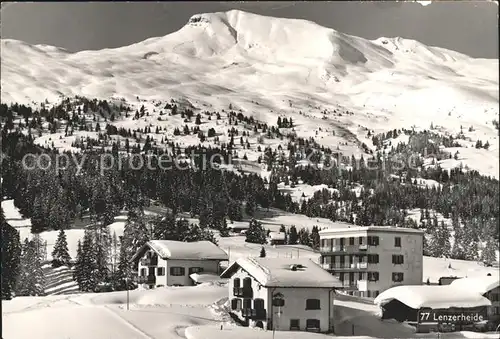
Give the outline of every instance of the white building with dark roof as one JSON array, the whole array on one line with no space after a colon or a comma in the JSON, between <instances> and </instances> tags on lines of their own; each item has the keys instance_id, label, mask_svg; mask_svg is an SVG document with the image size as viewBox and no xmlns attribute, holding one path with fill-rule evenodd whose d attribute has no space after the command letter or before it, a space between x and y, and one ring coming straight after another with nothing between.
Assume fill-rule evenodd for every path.
<instances>
[{"instance_id":1,"label":"white building with dark roof","mask_svg":"<svg viewBox=\"0 0 500 339\"><path fill-rule=\"evenodd\" d=\"M208 274L219 275L221 271L220 266L220 262L229 260L227 253L216 245L208 241L188 242L165 240L152 240L143 245L136 253L131 260L138 267L138 282L149 286L150 288L164 286L190 286L200 282L199 279L193 279L193 274L199 274L203 273Z\"/></svg>"},{"instance_id":2,"label":"white building with dark roof","mask_svg":"<svg viewBox=\"0 0 500 339\"><path fill-rule=\"evenodd\" d=\"M333 328L333 306L334 290L342 285L339 281L310 259L272 258L241 258L234 262L221 274L222 278L229 279L229 296L231 311L241 319L248 326L279 330L302 330L320 332L330 332Z\"/></svg>"},{"instance_id":3,"label":"white building with dark roof","mask_svg":"<svg viewBox=\"0 0 500 339\"><path fill-rule=\"evenodd\" d=\"M398 285L422 285L423 273L423 241L424 231L409 228L382 226L355 226L351 227L326 229L319 232L321 257L320 262L323 268L338 278L343 284L343 290L349 294L363 297L374 298L387 289Z\"/></svg>"}]
</instances>

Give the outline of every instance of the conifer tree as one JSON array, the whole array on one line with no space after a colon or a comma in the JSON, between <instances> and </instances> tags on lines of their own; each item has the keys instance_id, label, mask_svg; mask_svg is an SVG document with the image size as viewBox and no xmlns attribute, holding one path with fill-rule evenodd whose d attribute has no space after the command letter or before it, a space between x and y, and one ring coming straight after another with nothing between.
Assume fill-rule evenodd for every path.
<instances>
[{"instance_id":1,"label":"conifer tree","mask_svg":"<svg viewBox=\"0 0 500 339\"><path fill-rule=\"evenodd\" d=\"M292 245L297 244L298 240L298 235L296 227L293 225L292 225L289 230L288 243L290 245Z\"/></svg>"},{"instance_id":2,"label":"conifer tree","mask_svg":"<svg viewBox=\"0 0 500 339\"><path fill-rule=\"evenodd\" d=\"M34 235L33 239L29 241L26 238L24 243L20 263L20 275L19 273L16 289L16 295L25 296L42 296L44 293L44 284L45 286L44 276L40 254L41 239L40 239L39 235Z\"/></svg>"},{"instance_id":3,"label":"conifer tree","mask_svg":"<svg viewBox=\"0 0 500 339\"><path fill-rule=\"evenodd\" d=\"M266 257L266 251L264 247L265 246L262 246L260 252L259 257L263 258Z\"/></svg>"},{"instance_id":4,"label":"conifer tree","mask_svg":"<svg viewBox=\"0 0 500 339\"><path fill-rule=\"evenodd\" d=\"M127 242L122 235L120 238L119 261L118 266L114 280L114 290L122 290L127 289L127 281L129 290L132 286L132 270L130 260L133 254L129 250L127 247Z\"/></svg>"},{"instance_id":5,"label":"conifer tree","mask_svg":"<svg viewBox=\"0 0 500 339\"><path fill-rule=\"evenodd\" d=\"M89 292L94 291L98 283L99 273L97 264L93 233L87 229L84 234L81 255L82 253L81 271L81 275L80 275L82 290Z\"/></svg>"},{"instance_id":6,"label":"conifer tree","mask_svg":"<svg viewBox=\"0 0 500 339\"><path fill-rule=\"evenodd\" d=\"M320 245L320 238L319 231L317 226L313 226L310 235L310 245L312 248L316 250L319 249Z\"/></svg>"},{"instance_id":7,"label":"conifer tree","mask_svg":"<svg viewBox=\"0 0 500 339\"><path fill-rule=\"evenodd\" d=\"M250 243L265 244L267 241L266 232L262 225L258 220L252 219L249 223L249 227L246 233L246 237L245 241Z\"/></svg>"},{"instance_id":8,"label":"conifer tree","mask_svg":"<svg viewBox=\"0 0 500 339\"><path fill-rule=\"evenodd\" d=\"M220 236L223 237L228 237L229 235L229 230L226 219L224 217L222 225L220 229Z\"/></svg>"},{"instance_id":9,"label":"conifer tree","mask_svg":"<svg viewBox=\"0 0 500 339\"><path fill-rule=\"evenodd\" d=\"M301 244L306 246L310 246L311 244L310 240L310 235L308 230L304 228L301 228L298 234L299 242Z\"/></svg>"},{"instance_id":10,"label":"conifer tree","mask_svg":"<svg viewBox=\"0 0 500 339\"><path fill-rule=\"evenodd\" d=\"M65 233L63 229L61 229L58 235L52 254L52 266L54 267L65 266L69 266L71 262L71 258L69 254L67 241Z\"/></svg>"},{"instance_id":11,"label":"conifer tree","mask_svg":"<svg viewBox=\"0 0 500 339\"><path fill-rule=\"evenodd\" d=\"M498 250L498 242L494 240L492 236L488 236L488 238L485 245L482 249L481 254L481 261L487 265L491 265L493 263L497 261L496 254L496 250Z\"/></svg>"},{"instance_id":12,"label":"conifer tree","mask_svg":"<svg viewBox=\"0 0 500 339\"><path fill-rule=\"evenodd\" d=\"M1 281L2 299L11 299L15 289L20 267L21 247L19 236L19 232L6 222L4 217L3 208L0 211L0 220L2 248L1 269Z\"/></svg>"},{"instance_id":13,"label":"conifer tree","mask_svg":"<svg viewBox=\"0 0 500 339\"><path fill-rule=\"evenodd\" d=\"M77 252L73 274L73 278L77 283L78 285L80 290L83 290L83 286L82 282L83 282L82 276L83 264L83 253L81 241L79 239L77 247Z\"/></svg>"}]
</instances>

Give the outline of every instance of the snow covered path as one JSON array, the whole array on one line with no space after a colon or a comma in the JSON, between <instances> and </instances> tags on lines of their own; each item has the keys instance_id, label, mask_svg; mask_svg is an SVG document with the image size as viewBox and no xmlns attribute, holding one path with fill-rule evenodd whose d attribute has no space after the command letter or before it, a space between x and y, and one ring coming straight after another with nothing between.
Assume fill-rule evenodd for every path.
<instances>
[{"instance_id":1,"label":"snow covered path","mask_svg":"<svg viewBox=\"0 0 500 339\"><path fill-rule=\"evenodd\" d=\"M68 338L73 339L174 339L185 338L185 329L190 326L218 325L222 320L212 311L211 304L226 296L227 292L225 288L216 286L202 286L200 287L170 288L151 290L136 290L130 292L130 309L126 310L126 292L122 292L78 294L61 296L31 297L19 297L9 301L2 302L3 330L3 338L31 339L35 333L38 339Z\"/></svg>"}]
</instances>

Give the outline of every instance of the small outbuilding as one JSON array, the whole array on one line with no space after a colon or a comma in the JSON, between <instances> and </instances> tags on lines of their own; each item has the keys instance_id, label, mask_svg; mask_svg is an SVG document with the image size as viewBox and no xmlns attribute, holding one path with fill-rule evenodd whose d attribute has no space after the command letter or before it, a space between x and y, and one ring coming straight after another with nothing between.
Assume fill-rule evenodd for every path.
<instances>
[{"instance_id":1,"label":"small outbuilding","mask_svg":"<svg viewBox=\"0 0 500 339\"><path fill-rule=\"evenodd\" d=\"M285 245L286 243L286 234L282 232L270 232L268 236L270 245Z\"/></svg>"}]
</instances>

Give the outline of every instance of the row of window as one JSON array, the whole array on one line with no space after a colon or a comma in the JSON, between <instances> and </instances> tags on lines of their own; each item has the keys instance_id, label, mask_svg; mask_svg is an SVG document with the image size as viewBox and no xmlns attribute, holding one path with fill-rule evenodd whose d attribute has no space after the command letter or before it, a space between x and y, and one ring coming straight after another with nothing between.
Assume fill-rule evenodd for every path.
<instances>
[{"instance_id":1,"label":"row of window","mask_svg":"<svg viewBox=\"0 0 500 339\"><path fill-rule=\"evenodd\" d=\"M185 268L183 267L170 267L170 275L173 276L184 276L185 274ZM203 272L203 268L199 267L192 267L188 269L189 275L196 273L200 273ZM157 267L156 270L156 275L159 276L165 276L165 268L163 267ZM141 276L146 276L147 274L147 269L145 268L141 268L140 275Z\"/></svg>"},{"instance_id":2,"label":"row of window","mask_svg":"<svg viewBox=\"0 0 500 339\"><path fill-rule=\"evenodd\" d=\"M346 239L348 239L348 244L351 246L355 245L355 237L348 237L350 238L328 239L322 239L322 247L325 247L331 244L331 241L338 240L339 240L339 245L342 246L346 245ZM373 246L378 246L380 242L380 240L378 236L367 236L366 238L367 242L366 245ZM394 247L401 247L401 237L395 237L394 240ZM365 237L358 237L358 245L364 245L364 241Z\"/></svg>"},{"instance_id":3,"label":"row of window","mask_svg":"<svg viewBox=\"0 0 500 339\"><path fill-rule=\"evenodd\" d=\"M379 262L379 255L377 254L367 254L367 262L370 264L378 264ZM395 264L403 264L404 262L404 256L402 255L392 255L392 263ZM337 261L335 260L337 256L324 256L322 257L321 258L321 263L334 263ZM345 257L347 256L338 256L339 258L339 262L342 266L345 262ZM349 265L354 263L354 255L352 255L348 256L349 260L348 261ZM358 255L359 259L359 262L363 262L362 260L363 256ZM327 258L331 258L329 262Z\"/></svg>"},{"instance_id":4,"label":"row of window","mask_svg":"<svg viewBox=\"0 0 500 339\"><path fill-rule=\"evenodd\" d=\"M231 306L232 310L239 310L247 308L252 308L252 303L252 299L245 299L235 298L231 300ZM321 301L318 299L306 299L305 306L305 310L321 310ZM259 298L255 298L257 299L253 299L254 303L253 304L253 309L264 309L264 300ZM283 299L283 307L285 301Z\"/></svg>"},{"instance_id":5,"label":"row of window","mask_svg":"<svg viewBox=\"0 0 500 339\"><path fill-rule=\"evenodd\" d=\"M365 274L366 273L368 282L369 281L378 281L379 279L379 272L358 272L357 274L358 276L358 280L364 280ZM352 272L347 273L345 272L340 272L334 275L341 281L348 280L346 277L348 277L350 281L354 281L355 279L355 274L357 273Z\"/></svg>"},{"instance_id":6,"label":"row of window","mask_svg":"<svg viewBox=\"0 0 500 339\"><path fill-rule=\"evenodd\" d=\"M350 280L348 281L354 281L355 279L355 273L353 272L346 273L344 272L340 272L335 274L336 278L337 276L340 281ZM380 276L379 272L366 272L367 274L367 280L373 282L379 281ZM393 272L392 275L392 281L395 282L402 282L404 279L404 274L401 272ZM358 280L364 280L364 272L358 272ZM347 276L350 279L346 279Z\"/></svg>"},{"instance_id":7,"label":"row of window","mask_svg":"<svg viewBox=\"0 0 500 339\"><path fill-rule=\"evenodd\" d=\"M322 256L320 259L321 263L329 263L327 264L339 262L342 266L346 261L346 257L348 258L347 262L350 264L353 264L355 255L339 255L337 256L334 255L330 256ZM379 255L377 254L366 254L364 255L357 255L359 259L359 262L363 262L363 257L366 255L367 261L367 263L374 264L378 264L379 262ZM335 259L339 258L339 260Z\"/></svg>"},{"instance_id":8,"label":"row of window","mask_svg":"<svg viewBox=\"0 0 500 339\"><path fill-rule=\"evenodd\" d=\"M253 280L249 277L247 277L243 279L243 286L239 286L241 285L241 281L240 278L235 278L233 281L234 288L238 288L240 287L247 288L251 288L251 282Z\"/></svg>"},{"instance_id":9,"label":"row of window","mask_svg":"<svg viewBox=\"0 0 500 339\"><path fill-rule=\"evenodd\" d=\"M306 322L306 329L320 329L320 320L318 319L307 319ZM300 330L300 319L290 319L290 330Z\"/></svg>"}]
</instances>

